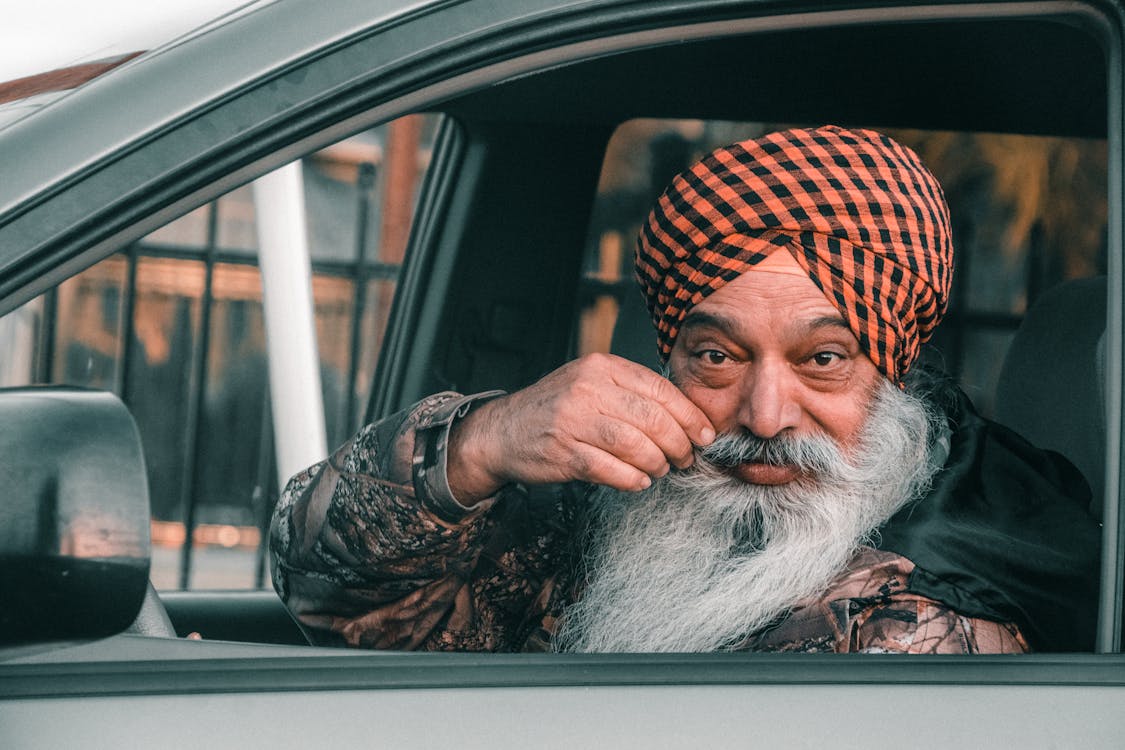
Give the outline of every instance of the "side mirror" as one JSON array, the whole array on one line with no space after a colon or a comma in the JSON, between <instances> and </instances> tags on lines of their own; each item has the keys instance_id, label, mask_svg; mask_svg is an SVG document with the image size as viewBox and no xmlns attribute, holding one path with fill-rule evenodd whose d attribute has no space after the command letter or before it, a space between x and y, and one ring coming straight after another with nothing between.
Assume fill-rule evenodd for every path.
<instances>
[{"instance_id":1,"label":"side mirror","mask_svg":"<svg viewBox=\"0 0 1125 750\"><path fill-rule=\"evenodd\" d=\"M147 480L139 434L133 419L122 402L110 393L55 387L0 389L0 646L63 640L94 639L119 633L133 622L144 598L150 565L150 514Z\"/></svg>"}]
</instances>

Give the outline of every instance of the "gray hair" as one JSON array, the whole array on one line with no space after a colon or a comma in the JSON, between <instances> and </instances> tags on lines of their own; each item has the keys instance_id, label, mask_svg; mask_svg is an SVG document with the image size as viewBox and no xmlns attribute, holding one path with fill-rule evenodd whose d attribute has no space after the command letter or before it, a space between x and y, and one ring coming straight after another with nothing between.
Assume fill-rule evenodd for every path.
<instances>
[{"instance_id":1,"label":"gray hair","mask_svg":"<svg viewBox=\"0 0 1125 750\"><path fill-rule=\"evenodd\" d=\"M856 447L847 456L827 435L764 440L748 435L724 435L699 452L690 470L672 472L641 493L623 493L603 487L591 498L591 528L585 551L587 586L580 599L564 611L554 644L558 650L635 652L644 651L686 652L730 649L801 602L823 592L861 546L870 543L878 528L900 509L925 492L938 465L933 456L944 428L942 418L929 400L880 380ZM722 468L751 458L798 464L809 476L777 487L742 483Z\"/></svg>"}]
</instances>

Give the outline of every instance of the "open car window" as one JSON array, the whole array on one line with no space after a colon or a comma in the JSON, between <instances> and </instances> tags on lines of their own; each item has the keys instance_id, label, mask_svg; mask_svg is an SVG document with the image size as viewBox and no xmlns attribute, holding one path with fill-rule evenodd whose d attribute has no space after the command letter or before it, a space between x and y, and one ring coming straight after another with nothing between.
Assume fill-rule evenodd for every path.
<instances>
[{"instance_id":1,"label":"open car window","mask_svg":"<svg viewBox=\"0 0 1125 750\"><path fill-rule=\"evenodd\" d=\"M269 588L266 533L278 492L259 263L255 192L247 184L149 234L0 319L0 388L45 383L107 390L120 396L137 422L145 452L152 518L152 581L158 590ZM404 117L329 146L301 160L327 446L337 446L361 425L406 249L416 199L430 159L439 117L425 114Z\"/></svg>"}]
</instances>

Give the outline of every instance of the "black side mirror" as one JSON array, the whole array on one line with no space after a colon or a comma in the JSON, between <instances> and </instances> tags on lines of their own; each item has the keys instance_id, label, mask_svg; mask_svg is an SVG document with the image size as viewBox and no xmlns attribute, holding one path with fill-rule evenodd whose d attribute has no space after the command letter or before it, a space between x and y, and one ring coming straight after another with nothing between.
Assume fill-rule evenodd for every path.
<instances>
[{"instance_id":1,"label":"black side mirror","mask_svg":"<svg viewBox=\"0 0 1125 750\"><path fill-rule=\"evenodd\" d=\"M101 638L121 632L133 622L144 598L150 565L150 516L147 480L139 435L133 419L122 402L110 393L55 387L0 389L0 645Z\"/></svg>"}]
</instances>

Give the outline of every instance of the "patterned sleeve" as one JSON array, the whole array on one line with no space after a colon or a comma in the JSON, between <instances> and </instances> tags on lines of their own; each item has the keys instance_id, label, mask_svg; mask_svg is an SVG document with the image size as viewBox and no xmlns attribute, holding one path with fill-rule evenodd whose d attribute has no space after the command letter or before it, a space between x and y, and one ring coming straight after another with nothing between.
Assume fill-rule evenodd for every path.
<instances>
[{"instance_id":1,"label":"patterned sleeve","mask_svg":"<svg viewBox=\"0 0 1125 750\"><path fill-rule=\"evenodd\" d=\"M387 649L461 650L509 650L536 624L536 605L549 598L559 542L565 536L547 513L534 518L526 493L512 487L469 510L459 505L449 492L444 474L446 446L450 424L481 398L444 393L423 400L412 409L366 427L329 458L292 478L279 500L271 533L274 586L313 643Z\"/></svg>"},{"instance_id":2,"label":"patterned sleeve","mask_svg":"<svg viewBox=\"0 0 1125 750\"><path fill-rule=\"evenodd\" d=\"M838 592L850 594L847 599L835 603L838 617L847 623L837 650L868 653L956 654L996 654L1029 652L1030 648L1016 624L966 616L945 603L912 591L909 584L915 565L906 558L890 553L867 550L855 560L852 571L840 580Z\"/></svg>"},{"instance_id":3,"label":"patterned sleeve","mask_svg":"<svg viewBox=\"0 0 1125 750\"><path fill-rule=\"evenodd\" d=\"M891 601L868 607L857 615L852 633L852 642L846 650L865 653L971 654L1025 653L1030 650L1017 625L964 616L945 605L929 598L911 595L899 595Z\"/></svg>"},{"instance_id":4,"label":"patterned sleeve","mask_svg":"<svg viewBox=\"0 0 1125 750\"><path fill-rule=\"evenodd\" d=\"M860 550L843 573L820 595L795 608L787 617L749 639L743 647L750 650L792 652L971 654L1023 653L1030 650L1017 625L963 615L944 603L913 592L909 587L910 574L916 568L911 561L896 554L865 547Z\"/></svg>"}]
</instances>

